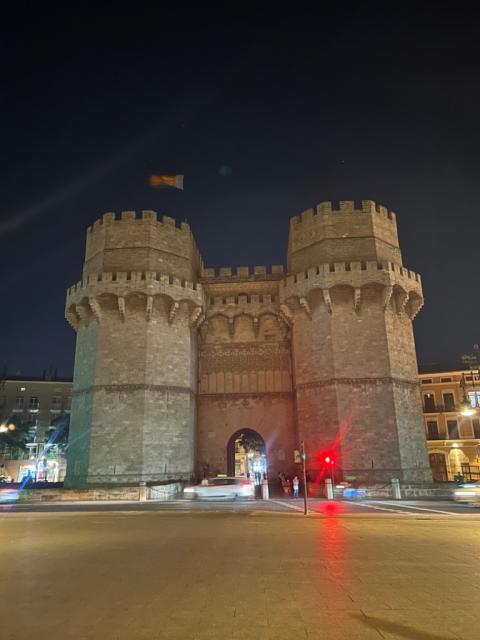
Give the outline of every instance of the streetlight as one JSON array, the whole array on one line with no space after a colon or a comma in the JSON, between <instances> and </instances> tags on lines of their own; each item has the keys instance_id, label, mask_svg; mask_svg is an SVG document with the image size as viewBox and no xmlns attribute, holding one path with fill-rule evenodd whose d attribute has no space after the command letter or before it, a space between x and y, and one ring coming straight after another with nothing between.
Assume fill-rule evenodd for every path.
<instances>
[{"instance_id":1,"label":"streetlight","mask_svg":"<svg viewBox=\"0 0 480 640\"><path fill-rule=\"evenodd\" d=\"M463 390L463 398L460 404L460 411L461 415L467 417L471 416L475 413L475 409L473 408L471 403L468 398L466 392L466 382L464 373L462 373L460 384Z\"/></svg>"},{"instance_id":2,"label":"streetlight","mask_svg":"<svg viewBox=\"0 0 480 640\"><path fill-rule=\"evenodd\" d=\"M469 366L471 372L472 382L472 387L474 390L474 394L473 403L468 399L466 391L467 383L463 372L460 384L463 390L463 399L460 404L460 412L462 416L470 417L476 413L479 409L477 392L475 389L475 385L474 381L475 377L475 372L480 373L480 348L478 343L473 345L474 352L470 355L466 354L461 357L464 364Z\"/></svg>"},{"instance_id":3,"label":"streetlight","mask_svg":"<svg viewBox=\"0 0 480 640\"><path fill-rule=\"evenodd\" d=\"M0 424L0 433L6 433L15 430L15 425L12 423L8 423L4 422Z\"/></svg>"}]
</instances>

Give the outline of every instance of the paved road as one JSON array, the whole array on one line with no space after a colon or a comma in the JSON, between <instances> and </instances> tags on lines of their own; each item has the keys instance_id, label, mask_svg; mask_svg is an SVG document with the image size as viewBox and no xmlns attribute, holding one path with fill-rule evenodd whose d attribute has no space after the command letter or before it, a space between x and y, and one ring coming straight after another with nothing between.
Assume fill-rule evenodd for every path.
<instances>
[{"instance_id":1,"label":"paved road","mask_svg":"<svg viewBox=\"0 0 480 640\"><path fill-rule=\"evenodd\" d=\"M183 511L199 512L210 511L257 512L262 511L284 513L298 512L303 514L303 500L285 499L235 501L217 500L196 501L177 499L164 501L134 502L130 501L53 503L24 504L8 504L0 505L0 513L33 512L96 511ZM360 502L346 501L332 501L309 499L309 513L313 516L328 516L335 515L339 517L353 515L386 515L390 514L403 516L407 514L426 517L438 515L450 516L454 514L480 517L480 509L470 506L457 504L451 501L417 501L365 500Z\"/></svg>"},{"instance_id":2,"label":"paved road","mask_svg":"<svg viewBox=\"0 0 480 640\"><path fill-rule=\"evenodd\" d=\"M445 503L403 503L380 501L359 504L312 502L313 517L305 518L299 510L302 502L280 500L276 503L190 503L180 502L142 505L143 511L129 511L132 505L108 505L117 511L51 512L4 511L0 516L0 637L4 640L40 638L71 640L89 639L121 640L212 640L230 638L254 640L368 640L372 639L443 640L478 640L480 624L480 512Z\"/></svg>"}]
</instances>

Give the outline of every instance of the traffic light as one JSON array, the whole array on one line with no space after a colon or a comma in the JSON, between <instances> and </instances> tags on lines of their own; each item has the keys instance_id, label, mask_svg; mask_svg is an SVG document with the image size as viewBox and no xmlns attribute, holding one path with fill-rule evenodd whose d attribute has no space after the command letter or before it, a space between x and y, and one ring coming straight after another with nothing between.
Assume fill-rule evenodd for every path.
<instances>
[{"instance_id":1,"label":"traffic light","mask_svg":"<svg viewBox=\"0 0 480 640\"><path fill-rule=\"evenodd\" d=\"M328 455L329 456L325 456L324 461L327 464L334 465L335 463L335 461L333 457Z\"/></svg>"}]
</instances>

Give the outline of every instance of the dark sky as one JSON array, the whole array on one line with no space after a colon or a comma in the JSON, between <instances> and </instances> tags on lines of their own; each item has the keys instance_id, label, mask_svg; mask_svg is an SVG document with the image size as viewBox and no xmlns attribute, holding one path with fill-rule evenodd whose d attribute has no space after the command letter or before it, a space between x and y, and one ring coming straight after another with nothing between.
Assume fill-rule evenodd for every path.
<instances>
[{"instance_id":1,"label":"dark sky","mask_svg":"<svg viewBox=\"0 0 480 640\"><path fill-rule=\"evenodd\" d=\"M415 323L418 357L421 363L453 362L480 340L478 279L479 231L480 73L478 19L457 2L444 9L440 3L358 3L325 10L319 3L316 15L298 7L266 14L246 5L229 17L204 9L196 16L183 4L158 13L130 8L127 15L113 4L102 14L98 6L76 5L74 14L34 13L33 5L21 3L18 15L3 16L0 50L1 165L0 236L0 367L36 376L53 364L62 376L72 374L75 335L63 318L66 288L80 279L86 227L107 211L154 209L190 223L207 266L285 263L289 217L321 201L372 199L396 211L405 266L422 273L426 304ZM157 166L185 173L185 191L152 190L146 178Z\"/></svg>"}]
</instances>

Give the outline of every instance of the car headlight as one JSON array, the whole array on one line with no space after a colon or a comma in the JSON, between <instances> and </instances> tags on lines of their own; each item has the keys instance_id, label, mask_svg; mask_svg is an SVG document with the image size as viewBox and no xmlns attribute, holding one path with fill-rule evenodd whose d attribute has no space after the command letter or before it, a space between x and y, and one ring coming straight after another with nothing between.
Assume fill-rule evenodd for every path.
<instances>
[{"instance_id":1,"label":"car headlight","mask_svg":"<svg viewBox=\"0 0 480 640\"><path fill-rule=\"evenodd\" d=\"M184 493L194 493L195 489L192 487L187 487L183 489Z\"/></svg>"}]
</instances>

